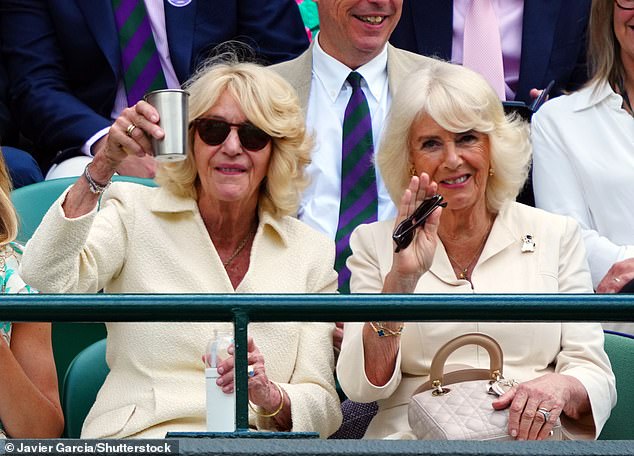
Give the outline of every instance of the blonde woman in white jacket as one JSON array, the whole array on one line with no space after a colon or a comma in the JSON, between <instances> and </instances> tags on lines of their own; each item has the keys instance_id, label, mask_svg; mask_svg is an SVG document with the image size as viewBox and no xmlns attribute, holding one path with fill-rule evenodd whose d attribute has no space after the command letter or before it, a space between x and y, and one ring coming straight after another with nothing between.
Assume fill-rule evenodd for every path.
<instances>
[{"instance_id":1,"label":"blonde woman in white jacket","mask_svg":"<svg viewBox=\"0 0 634 456\"><path fill-rule=\"evenodd\" d=\"M572 220L513 202L526 178L530 156L527 128L518 121L506 118L496 94L480 75L460 66L442 63L433 68L414 72L394 100L378 161L388 189L399 208L398 219L358 227L351 237L352 256L348 261L353 292L399 293L592 293L591 282L578 225ZM521 383L491 403L494 409L509 409L509 436L519 440L546 439L559 418L568 438L597 438L616 401L615 380L604 348L601 325L590 323L436 323L371 322L346 324L337 369L340 385L351 400L367 402L377 400L380 408L365 434L365 438L415 438L407 421L407 405L415 389L428 379L432 356L444 343L467 332L484 332L498 341L504 353L504 375ZM448 205L435 210L425 224L414 229L410 243L394 243L391 236L397 222L405 220L423 200L438 192ZM479 347L465 347L450 358L451 362L474 367L488 367L488 355Z\"/></svg>"}]
</instances>

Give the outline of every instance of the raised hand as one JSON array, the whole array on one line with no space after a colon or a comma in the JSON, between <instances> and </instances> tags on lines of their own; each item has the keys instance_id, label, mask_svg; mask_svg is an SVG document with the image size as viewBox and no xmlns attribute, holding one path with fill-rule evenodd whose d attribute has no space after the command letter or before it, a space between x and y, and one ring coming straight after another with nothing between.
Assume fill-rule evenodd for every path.
<instances>
[{"instance_id":1,"label":"raised hand","mask_svg":"<svg viewBox=\"0 0 634 456\"><path fill-rule=\"evenodd\" d=\"M402 293L412 293L418 280L431 266L438 240L437 233L442 208L438 207L428 218L424 226L416 228L413 241L406 248L394 253L392 268L385 281L383 292ZM422 173L420 177L413 176L401 199L399 206L399 212L395 223L395 227L408 217L423 201L436 193L438 184L431 182L427 173Z\"/></svg>"}]
</instances>

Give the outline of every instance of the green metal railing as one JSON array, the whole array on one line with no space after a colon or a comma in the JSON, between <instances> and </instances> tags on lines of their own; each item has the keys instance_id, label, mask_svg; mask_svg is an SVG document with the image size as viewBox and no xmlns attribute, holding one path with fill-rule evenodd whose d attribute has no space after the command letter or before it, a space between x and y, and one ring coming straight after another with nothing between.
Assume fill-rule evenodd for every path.
<instances>
[{"instance_id":1,"label":"green metal railing","mask_svg":"<svg viewBox=\"0 0 634 456\"><path fill-rule=\"evenodd\" d=\"M235 326L236 364L236 423L237 433L248 431L247 360L247 327L250 322L299 321L357 321L380 320L417 321L634 321L634 298L626 295L449 295L445 294L435 295L327 295L278 294L262 295L216 294L109 294L83 295L3 295L0 307L0 321L63 321L86 322L156 321L233 321ZM594 453L586 453L580 442L565 442L570 446L560 447L544 441L545 446L482 446L482 442L447 442L425 443L431 454L448 454L442 448L459 451L451 454L515 454L517 449L523 454L634 454L634 441L617 442L591 442ZM377 448L375 453L366 442L359 447L358 454L391 454L389 446ZM403 454L410 454L407 444L400 444ZM341 451L349 453L349 446L341 444ZM574 453L562 452L562 448L576 449ZM506 448L503 453L496 452L496 448ZM265 450L258 444L258 454Z\"/></svg>"}]
</instances>

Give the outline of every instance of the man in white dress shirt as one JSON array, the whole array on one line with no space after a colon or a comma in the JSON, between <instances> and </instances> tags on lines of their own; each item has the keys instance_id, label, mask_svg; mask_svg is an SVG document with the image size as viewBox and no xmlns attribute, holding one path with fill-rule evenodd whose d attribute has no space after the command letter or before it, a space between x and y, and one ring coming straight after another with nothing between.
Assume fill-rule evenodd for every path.
<instances>
[{"instance_id":1,"label":"man in white dress shirt","mask_svg":"<svg viewBox=\"0 0 634 456\"><path fill-rule=\"evenodd\" d=\"M342 132L345 108L351 96L352 88L346 80L351 71L357 71L363 78L361 86L367 100L372 120L372 131L375 155L378 147L383 125L393 93L402 79L410 72L419 67L433 63L432 59L394 48L387 42L401 15L402 0L371 1L367 0L315 0L318 5L320 24L320 31L310 48L296 59L273 66L280 73L295 87L306 112L309 130L314 134L316 142L308 172L311 178L311 183L304 193L299 213L300 219L335 239L338 225L341 196ZM382 220L396 217L396 210L376 170L378 197L377 219Z\"/></svg>"},{"instance_id":2,"label":"man in white dress shirt","mask_svg":"<svg viewBox=\"0 0 634 456\"><path fill-rule=\"evenodd\" d=\"M416 68L434 63L432 59L395 48L387 43L390 36L401 16L402 0L314 0L318 4L320 30L309 49L297 58L272 67L288 80L295 88L306 112L308 128L315 136L315 145L308 170L312 182L305 191L300 205L299 218L336 240L342 194L342 145L344 114L352 93L352 87L346 80L353 70L363 77L361 87L367 101L372 121L372 135L376 154L383 125L393 94L401 80ZM360 438L376 411L376 404L359 404L347 402L343 405L344 424L335 438ZM376 183L378 195L376 221L396 217L396 210L377 170ZM338 323L338 331L333 335L336 352L340 346L342 338L342 324Z\"/></svg>"}]
</instances>

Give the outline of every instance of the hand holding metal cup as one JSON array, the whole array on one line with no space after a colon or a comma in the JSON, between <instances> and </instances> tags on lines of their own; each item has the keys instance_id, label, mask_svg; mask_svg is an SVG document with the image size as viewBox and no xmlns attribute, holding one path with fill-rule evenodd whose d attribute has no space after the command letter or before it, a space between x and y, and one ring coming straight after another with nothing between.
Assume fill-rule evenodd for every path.
<instances>
[{"instance_id":1,"label":"hand holding metal cup","mask_svg":"<svg viewBox=\"0 0 634 456\"><path fill-rule=\"evenodd\" d=\"M159 161L169 162L185 160L187 153L187 137L189 120L188 117L188 101L189 93L180 89L167 89L150 92L144 96L144 100L154 107L159 112L159 120L158 125L162 128L165 133L164 137L160 139L152 138L152 145L154 157Z\"/></svg>"}]
</instances>

